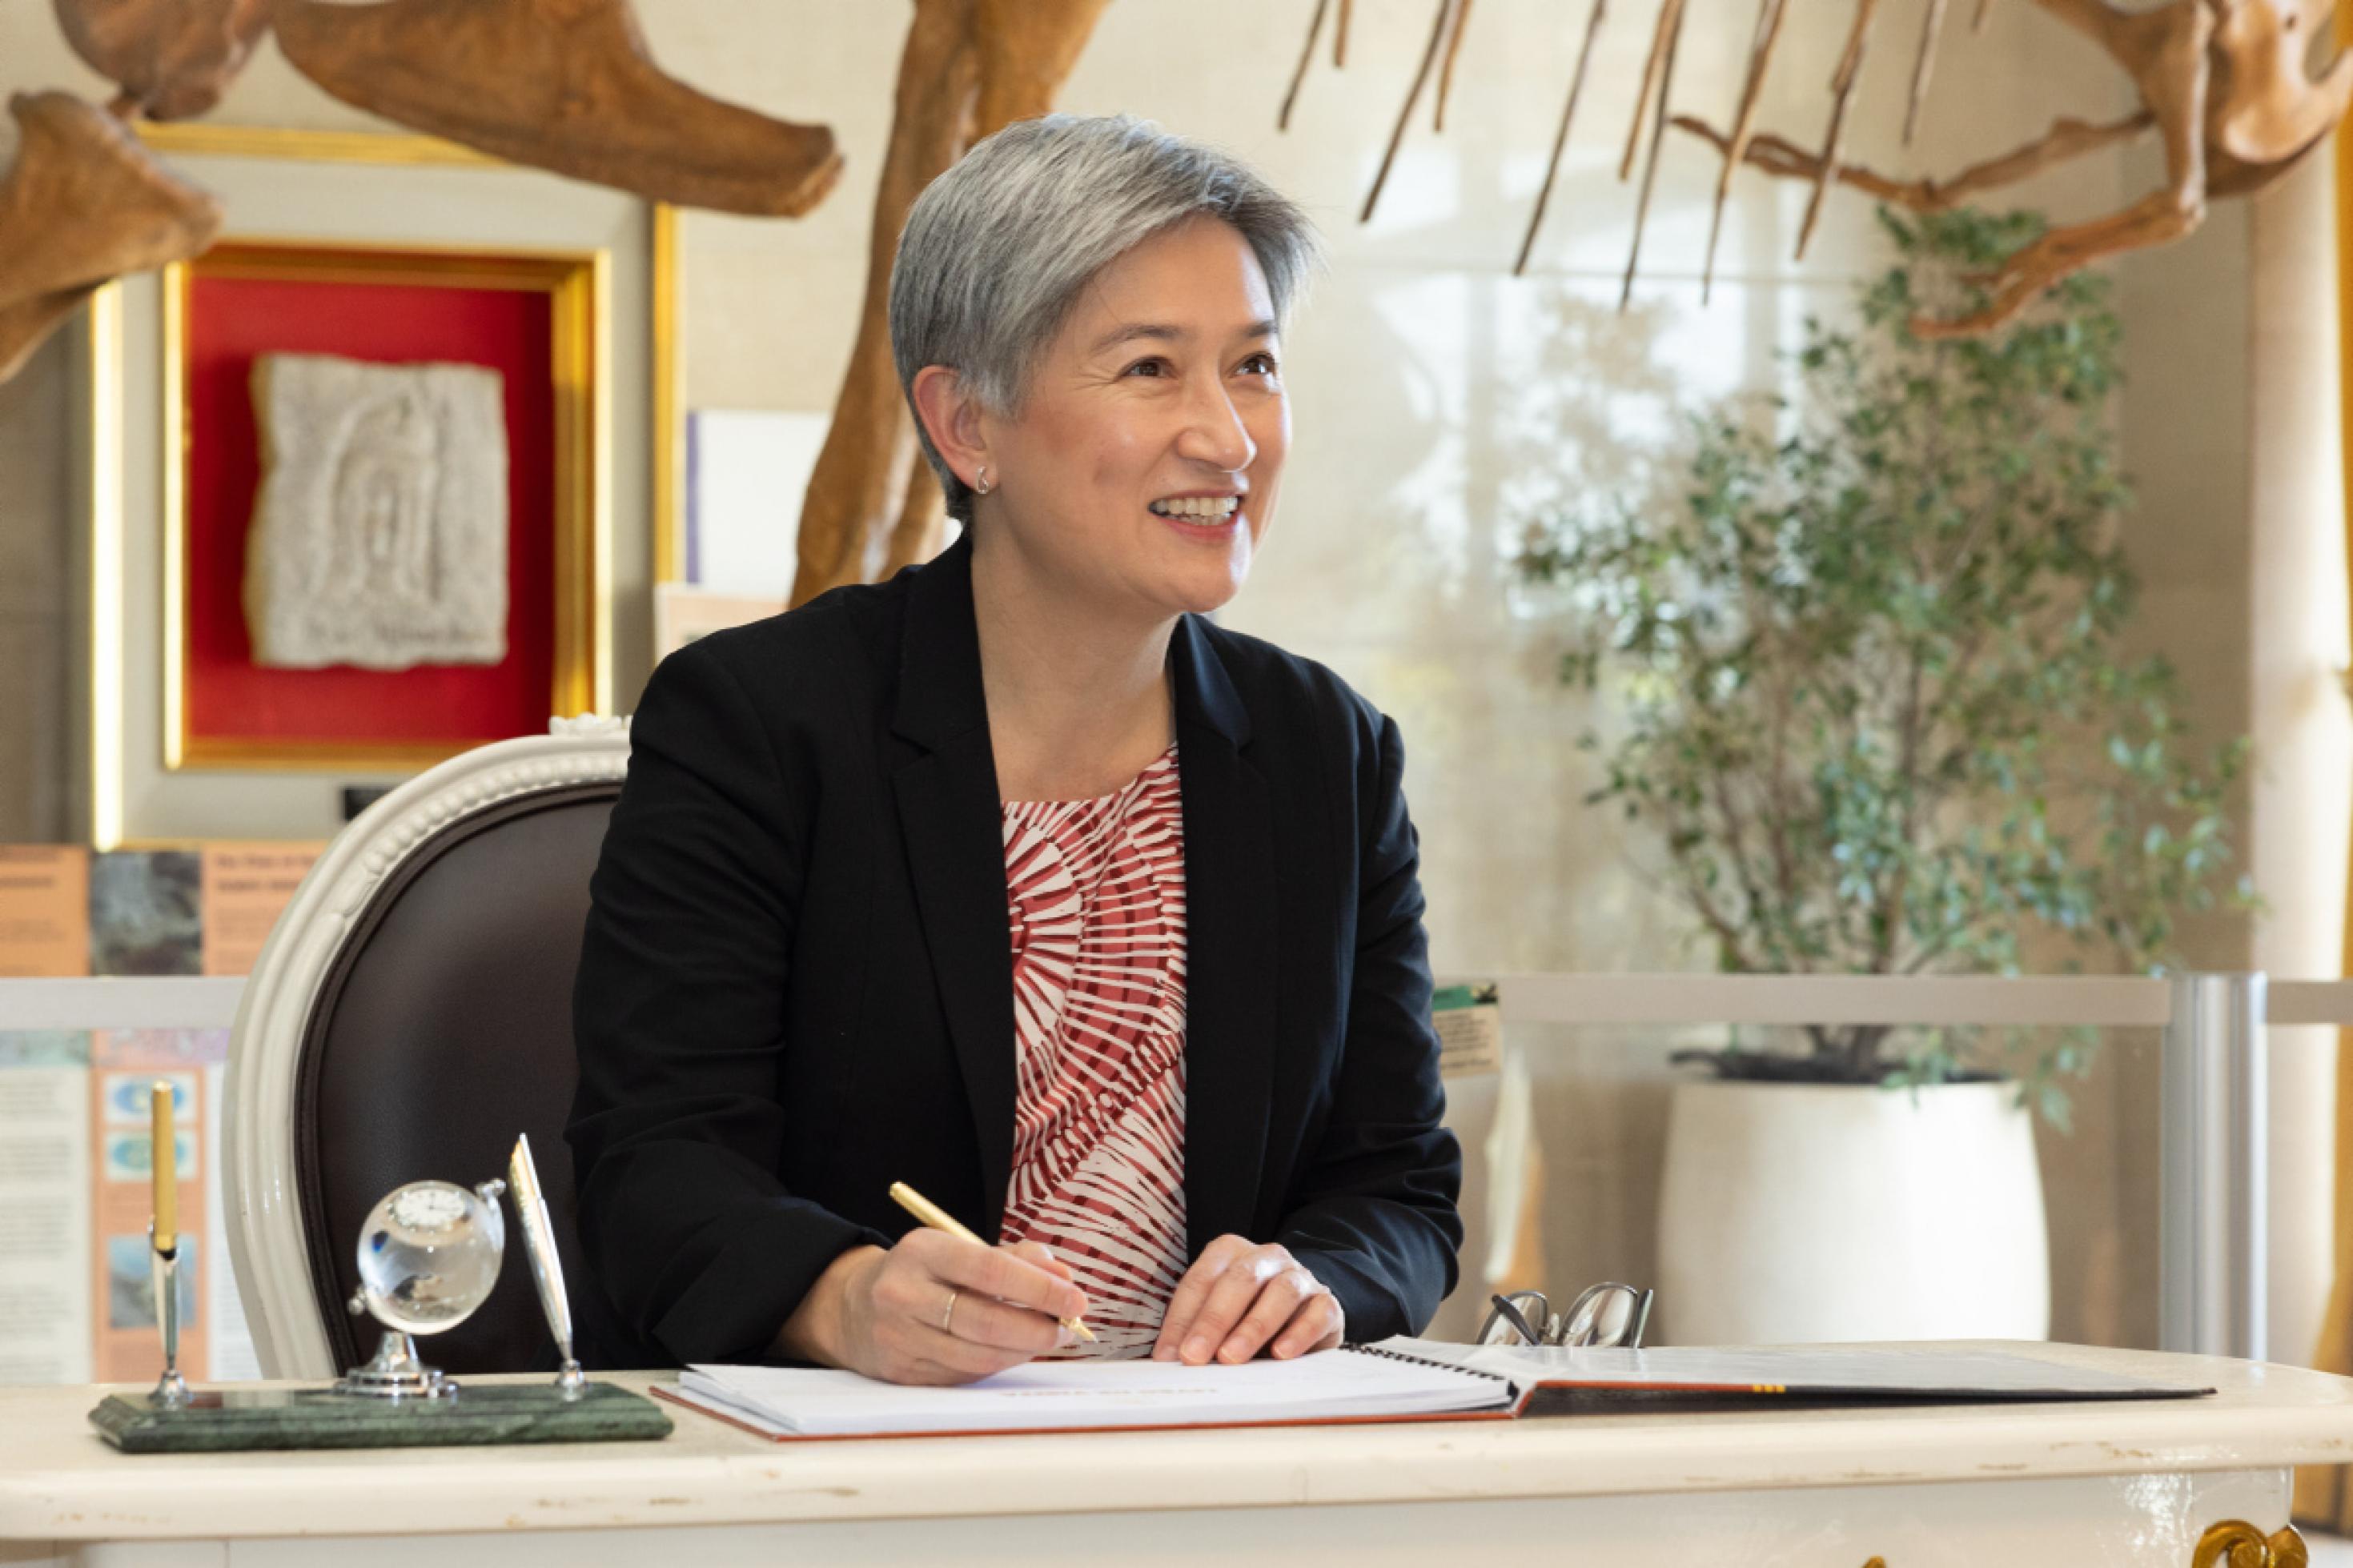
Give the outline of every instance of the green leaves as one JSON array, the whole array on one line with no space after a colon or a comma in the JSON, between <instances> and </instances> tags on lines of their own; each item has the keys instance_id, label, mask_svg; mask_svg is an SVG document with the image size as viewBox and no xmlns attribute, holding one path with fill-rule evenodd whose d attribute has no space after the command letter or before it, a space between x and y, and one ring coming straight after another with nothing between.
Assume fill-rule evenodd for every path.
<instances>
[{"instance_id":1,"label":"green leaves","mask_svg":"<svg viewBox=\"0 0 2353 1568\"><path fill-rule=\"evenodd\" d=\"M1923 309L1947 314L1981 296L1970 280L2042 230L2035 215L1881 215L1898 262L1859 289L1852 328L1807 321L1789 396L1725 405L1696 419L1687 471L1670 500L1539 518L1526 531L1520 570L1567 588L1575 609L1563 680L1611 694L1625 714L1621 734L1587 737L1604 780L1589 798L1652 830L1676 891L1730 970L1890 973L2015 971L2025 938L2047 931L2135 968L2165 962L2179 915L2249 900L2231 885L2227 790L2245 766L2244 742L2201 750L2179 720L2173 671L2123 650L2136 591L2114 538L2129 502L2106 414L2118 377L2120 331L2098 276L2071 277L2016 324L1985 338L1921 342L1907 324ZM1964 1070L1961 1040L1814 1030L1816 1065L1858 1081L1941 1082ZM2027 1103L2063 1125L2066 1079L2088 1058L2082 1042L2041 1047L2019 1077Z\"/></svg>"}]
</instances>

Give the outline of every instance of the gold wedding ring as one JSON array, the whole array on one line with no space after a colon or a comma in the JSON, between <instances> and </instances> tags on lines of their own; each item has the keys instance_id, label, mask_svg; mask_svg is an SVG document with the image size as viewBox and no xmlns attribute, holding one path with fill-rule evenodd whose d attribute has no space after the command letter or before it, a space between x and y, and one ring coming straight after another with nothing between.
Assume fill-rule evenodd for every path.
<instances>
[{"instance_id":1,"label":"gold wedding ring","mask_svg":"<svg viewBox=\"0 0 2353 1568\"><path fill-rule=\"evenodd\" d=\"M954 1309L960 1292L957 1289L952 1288L949 1294L944 1312L941 1326L944 1332L952 1333L952 1321Z\"/></svg>"},{"instance_id":2,"label":"gold wedding ring","mask_svg":"<svg viewBox=\"0 0 2353 1568\"><path fill-rule=\"evenodd\" d=\"M888 1191L892 1199L914 1216L925 1226L987 1247L988 1244L944 1211L903 1183L893 1183ZM1061 1326L1081 1342L1094 1342L1096 1337L1076 1317L1060 1320ZM953 1310L953 1299L944 1315L943 1327Z\"/></svg>"}]
</instances>

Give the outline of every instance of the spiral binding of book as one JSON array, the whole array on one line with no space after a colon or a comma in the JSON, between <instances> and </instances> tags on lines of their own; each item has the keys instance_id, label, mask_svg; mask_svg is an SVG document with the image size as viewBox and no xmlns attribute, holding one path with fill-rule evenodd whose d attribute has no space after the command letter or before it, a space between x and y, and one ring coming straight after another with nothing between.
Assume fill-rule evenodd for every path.
<instances>
[{"instance_id":1,"label":"spiral binding of book","mask_svg":"<svg viewBox=\"0 0 2353 1568\"><path fill-rule=\"evenodd\" d=\"M1426 1357L1367 1343L1346 1342L1337 1348L1342 1350L1420 1366L1437 1368L1467 1375L1486 1378L1510 1388L1514 1386L1511 1379L1501 1373L1456 1363Z\"/></svg>"}]
</instances>

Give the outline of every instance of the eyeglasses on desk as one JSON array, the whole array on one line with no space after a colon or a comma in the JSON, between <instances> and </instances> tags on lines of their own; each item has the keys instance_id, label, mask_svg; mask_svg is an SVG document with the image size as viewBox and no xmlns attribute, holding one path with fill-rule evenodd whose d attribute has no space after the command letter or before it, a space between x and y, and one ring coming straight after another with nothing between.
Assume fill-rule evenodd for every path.
<instances>
[{"instance_id":1,"label":"eyeglasses on desk","mask_svg":"<svg viewBox=\"0 0 2353 1568\"><path fill-rule=\"evenodd\" d=\"M1480 1344L1640 1348L1655 1293L1612 1280L1590 1286L1577 1295L1565 1312L1555 1314L1542 1291L1525 1290L1492 1296L1490 1310L1477 1338Z\"/></svg>"}]
</instances>

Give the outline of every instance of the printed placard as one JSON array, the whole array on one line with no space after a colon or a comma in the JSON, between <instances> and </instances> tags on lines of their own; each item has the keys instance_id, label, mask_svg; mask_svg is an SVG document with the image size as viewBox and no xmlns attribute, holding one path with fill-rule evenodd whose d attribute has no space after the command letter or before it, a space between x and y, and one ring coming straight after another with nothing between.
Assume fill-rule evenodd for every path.
<instances>
[{"instance_id":1,"label":"printed placard","mask_svg":"<svg viewBox=\"0 0 2353 1568\"><path fill-rule=\"evenodd\" d=\"M90 1037L82 1032L0 1032L0 1385L87 1383L93 1377Z\"/></svg>"},{"instance_id":2,"label":"printed placard","mask_svg":"<svg viewBox=\"0 0 2353 1568\"><path fill-rule=\"evenodd\" d=\"M1497 1072L1502 1065L1503 1026L1499 987L1493 983L1448 986L1437 990L1432 998L1433 1020L1440 1038L1441 1077L1450 1079L1467 1075Z\"/></svg>"},{"instance_id":3,"label":"printed placard","mask_svg":"<svg viewBox=\"0 0 2353 1568\"><path fill-rule=\"evenodd\" d=\"M0 845L0 977L79 978L90 974L90 851L79 846Z\"/></svg>"},{"instance_id":4,"label":"printed placard","mask_svg":"<svg viewBox=\"0 0 2353 1568\"><path fill-rule=\"evenodd\" d=\"M249 975L272 929L325 847L319 842L206 844L201 850L202 931L202 973L213 976Z\"/></svg>"}]
</instances>

